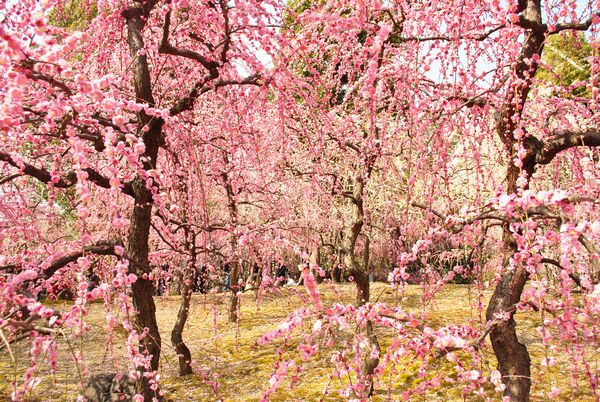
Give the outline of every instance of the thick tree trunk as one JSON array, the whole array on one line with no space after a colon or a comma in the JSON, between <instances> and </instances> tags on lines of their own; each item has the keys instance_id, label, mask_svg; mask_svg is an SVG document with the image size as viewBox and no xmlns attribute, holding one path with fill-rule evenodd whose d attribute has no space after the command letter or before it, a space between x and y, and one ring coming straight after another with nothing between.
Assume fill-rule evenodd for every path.
<instances>
[{"instance_id":1,"label":"thick tree trunk","mask_svg":"<svg viewBox=\"0 0 600 402\"><path fill-rule=\"evenodd\" d=\"M151 194L140 180L135 180L134 189L136 195L134 209L130 219L130 224L126 252L126 256L129 261L129 271L137 275L137 279L132 285L132 301L137 313L134 319L136 327L140 333L147 329L148 333L142 340L142 352L152 356L149 370L158 371L161 348L161 338L156 319L156 309L153 297L155 292L154 282L144 278L151 271L148 257L149 251L149 234L151 214ZM146 377L142 377L141 387L145 400L151 400L156 394L150 388ZM145 372L148 368L138 367L140 371Z\"/></svg>"},{"instance_id":2,"label":"thick tree trunk","mask_svg":"<svg viewBox=\"0 0 600 402\"><path fill-rule=\"evenodd\" d=\"M232 293L230 298L229 315L229 321L233 323L238 322L239 316L239 298L238 294L239 290L240 268L239 261L232 261L230 271L230 286ZM234 190L227 172L222 172L221 175L225 189L227 198L227 204L230 221L233 226L236 227L238 223L238 210ZM238 240L236 234L232 232L230 241L232 254L235 260L237 253ZM229 162L227 156L224 152L223 157L226 167Z\"/></svg>"},{"instance_id":3,"label":"thick tree trunk","mask_svg":"<svg viewBox=\"0 0 600 402\"><path fill-rule=\"evenodd\" d=\"M147 329L148 333L142 340L142 351L151 356L150 370L158 371L161 347L161 339L156 319L156 309L153 298L155 290L152 281L143 277L150 273L149 254L149 237L152 205L153 201L151 192L146 186L146 181L138 177L132 184L134 196L134 207L131 215L126 252L126 256L129 261L129 270L138 276L136 281L132 286L132 296L133 304L137 311L135 323L139 331ZM142 33L147 17L157 1L150 1L144 4L133 2L130 8L125 9L121 14L125 18L127 29L127 41L131 57L131 67L136 98L139 102L144 102L151 106L155 104L152 93L152 86L149 67L144 50L144 42ZM155 168L164 120L153 118L142 111L138 114L138 133L142 136L146 149L144 155L147 159L143 162L145 170ZM150 385L147 378L142 375L141 386L141 392L147 402L158 396L156 392L150 389ZM143 374L147 367L137 367Z\"/></svg>"},{"instance_id":4,"label":"thick tree trunk","mask_svg":"<svg viewBox=\"0 0 600 402\"><path fill-rule=\"evenodd\" d=\"M486 313L487 320L493 320L495 314L510 311L510 318L497 324L490 333L490 338L494 352L498 362L498 369L501 373L503 382L506 386L505 395L515 402L528 401L531 384L530 357L525 345L519 342L516 332L516 324L513 316L514 305L519 301L528 276L526 269L521 268L514 271L510 271L505 273L496 287Z\"/></svg>"},{"instance_id":5,"label":"thick tree trunk","mask_svg":"<svg viewBox=\"0 0 600 402\"><path fill-rule=\"evenodd\" d=\"M358 237L361 233L364 221L364 214L363 205L364 179L357 177L354 181L354 191L351 199L352 213L352 218L350 224L343 230L343 234L341 242L343 255L344 266L353 277L357 288L357 305L362 305L369 301L369 292L368 265L362 264L358 260L356 253L356 244ZM368 248L368 244L364 245Z\"/></svg>"},{"instance_id":6,"label":"thick tree trunk","mask_svg":"<svg viewBox=\"0 0 600 402\"><path fill-rule=\"evenodd\" d=\"M361 370L361 373L368 382L367 395L368 397L372 397L374 393L374 383L372 379L375 370L379 363L379 356L381 349L374 331L373 326L371 321L367 321L366 328L366 334L369 341L368 346L375 349L377 352L377 357L371 357L370 351L366 354L364 359L363 366Z\"/></svg>"},{"instance_id":7,"label":"thick tree trunk","mask_svg":"<svg viewBox=\"0 0 600 402\"><path fill-rule=\"evenodd\" d=\"M515 305L519 302L528 277L527 271L523 268L509 269L509 257L518 250L508 223L503 226L503 236L505 259L503 265L504 273L494 291L486 312L487 319L492 320L499 314L510 313L510 318L495 325L490 332L490 338L504 385L506 386L505 394L512 402L524 402L529 400L531 382L530 357L526 347L518 340L515 321L513 317ZM513 68L518 83L509 94L504 107L500 111L497 121L496 129L506 148L508 155L508 164L506 172L506 188L508 194L517 193L517 180L521 170L511 162L516 158L516 149L519 141L514 137L514 131L519 127L519 123L531 86L531 80L539 65L529 63L535 55L541 56L544 47L545 33L541 28L527 29L520 58ZM541 0L520 0L516 11L522 15L524 20L528 21L538 27L542 26ZM533 171L525 168L531 178Z\"/></svg>"},{"instance_id":8,"label":"thick tree trunk","mask_svg":"<svg viewBox=\"0 0 600 402\"><path fill-rule=\"evenodd\" d=\"M487 321L494 320L499 314L509 314L509 319L497 323L490 332L490 339L498 364L498 369L501 373L503 382L506 387L505 394L512 401L517 402L528 401L531 384L531 360L526 346L519 342L516 331L516 323L514 319L515 307L519 302L525 285L528 279L528 273L525 268L510 269L509 264L510 256L518 250L508 224L503 226L503 240L506 256L503 263L504 273L494 291L486 312ZM519 171L512 164L507 171L507 182L511 191L515 191Z\"/></svg>"},{"instance_id":9,"label":"thick tree trunk","mask_svg":"<svg viewBox=\"0 0 600 402\"><path fill-rule=\"evenodd\" d=\"M340 262L339 262L333 267L332 272L332 281L335 283L341 283L342 279L342 270L340 267Z\"/></svg>"},{"instance_id":10,"label":"thick tree trunk","mask_svg":"<svg viewBox=\"0 0 600 402\"><path fill-rule=\"evenodd\" d=\"M173 278L170 284L169 289L169 294L175 296L182 295L182 290L183 274L179 268L180 267L178 267L174 269L174 271Z\"/></svg>"}]
</instances>

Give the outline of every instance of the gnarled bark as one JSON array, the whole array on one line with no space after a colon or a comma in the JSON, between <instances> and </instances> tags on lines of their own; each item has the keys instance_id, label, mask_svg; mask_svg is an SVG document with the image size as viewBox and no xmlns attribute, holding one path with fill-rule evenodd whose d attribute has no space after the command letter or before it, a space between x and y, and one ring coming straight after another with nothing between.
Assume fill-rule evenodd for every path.
<instances>
[{"instance_id":1,"label":"gnarled bark","mask_svg":"<svg viewBox=\"0 0 600 402\"><path fill-rule=\"evenodd\" d=\"M356 256L356 243L363 227L364 220L363 197L365 182L363 177L357 176L354 181L354 189L351 197L352 217L349 225L343 230L341 243L343 252L343 260L346 268L354 278L357 289L357 294L356 305L361 306L368 302L370 297L370 286L368 269L369 249L369 240L365 241L365 248L362 261ZM361 373L368 385L367 392L367 396L372 396L374 392L374 385L372 377L379 362L379 356L372 357L370 352L367 352L364 359ZM380 347L373 329L371 321L367 321L365 329L367 340L368 338L367 349L374 348L379 352Z\"/></svg>"}]
</instances>

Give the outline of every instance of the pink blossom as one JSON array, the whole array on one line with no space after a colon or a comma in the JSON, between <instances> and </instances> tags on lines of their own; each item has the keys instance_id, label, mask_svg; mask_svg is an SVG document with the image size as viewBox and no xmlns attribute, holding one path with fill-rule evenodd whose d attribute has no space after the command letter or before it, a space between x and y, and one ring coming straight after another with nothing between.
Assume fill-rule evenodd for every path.
<instances>
[{"instance_id":1,"label":"pink blossom","mask_svg":"<svg viewBox=\"0 0 600 402\"><path fill-rule=\"evenodd\" d=\"M24 282L29 281L36 279L38 275L36 271L32 270L28 269L30 270L25 270L16 275L12 277L11 281L14 285L18 285Z\"/></svg>"}]
</instances>

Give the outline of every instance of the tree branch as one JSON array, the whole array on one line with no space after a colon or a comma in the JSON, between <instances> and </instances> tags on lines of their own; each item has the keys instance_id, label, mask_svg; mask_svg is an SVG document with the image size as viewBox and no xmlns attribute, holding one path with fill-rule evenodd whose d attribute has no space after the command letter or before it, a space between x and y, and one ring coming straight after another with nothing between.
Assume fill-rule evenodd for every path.
<instances>
[{"instance_id":1,"label":"tree branch","mask_svg":"<svg viewBox=\"0 0 600 402\"><path fill-rule=\"evenodd\" d=\"M123 246L119 241L101 241L92 245L86 246L80 251L66 255L58 259L47 268L43 270L45 278L50 278L56 271L83 256L86 254L92 254L108 256L107 255L121 256L115 252L115 246Z\"/></svg>"},{"instance_id":2,"label":"tree branch","mask_svg":"<svg viewBox=\"0 0 600 402\"><path fill-rule=\"evenodd\" d=\"M240 80L219 80L211 84L209 83L211 79L209 75L202 80L197 82L185 97L178 100L170 110L170 115L175 116L192 108L196 99L201 95L212 90L230 85L261 85L260 80L261 76L259 74L255 74Z\"/></svg>"},{"instance_id":3,"label":"tree branch","mask_svg":"<svg viewBox=\"0 0 600 402\"><path fill-rule=\"evenodd\" d=\"M46 170L26 163L20 164L15 161L9 154L0 151L0 161L5 162L19 169L24 174L34 178L46 184L53 183L53 186L57 188L69 188L75 185L78 181L76 173L72 171L61 177L55 182L52 181L52 175ZM109 179L91 168L81 169L88 174L88 179L95 184L103 188L111 188ZM122 192L125 194L134 197L133 189L129 183L125 183L122 188Z\"/></svg>"},{"instance_id":4,"label":"tree branch","mask_svg":"<svg viewBox=\"0 0 600 402\"><path fill-rule=\"evenodd\" d=\"M598 129L590 129L588 130L579 132L565 131L556 133L556 135L550 139L542 143L543 147L541 152L535 152L534 159L535 164L539 164L543 165L548 164L552 161L557 154L572 147L581 146L595 147L600 146L600 133Z\"/></svg>"},{"instance_id":5,"label":"tree branch","mask_svg":"<svg viewBox=\"0 0 600 402\"><path fill-rule=\"evenodd\" d=\"M209 71L210 75L213 79L219 76L218 68L220 64L215 61L209 60L208 58L196 52L186 49L179 48L172 46L169 42L169 34L171 18L171 10L169 10L165 16L162 39L158 49L159 53L172 55L186 58L197 61L205 68Z\"/></svg>"}]
</instances>

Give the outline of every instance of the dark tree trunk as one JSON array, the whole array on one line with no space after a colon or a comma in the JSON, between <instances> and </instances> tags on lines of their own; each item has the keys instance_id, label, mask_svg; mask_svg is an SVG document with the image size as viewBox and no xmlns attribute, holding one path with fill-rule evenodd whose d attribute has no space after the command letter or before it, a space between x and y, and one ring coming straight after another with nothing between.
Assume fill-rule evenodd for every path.
<instances>
[{"instance_id":1,"label":"dark tree trunk","mask_svg":"<svg viewBox=\"0 0 600 402\"><path fill-rule=\"evenodd\" d=\"M503 237L505 258L503 263L504 273L496 287L487 309L486 316L488 320L494 319L496 314L503 314L510 311L510 318L495 325L490 332L490 338L503 382L506 386L505 395L513 402L529 401L531 382L530 358L526 347L518 340L515 321L513 317L515 305L519 302L528 277L527 272L524 268L517 268L513 271L509 270L509 257L518 250L508 223L503 226ZM506 172L506 187L508 195L517 192L517 180L521 170L511 162L516 158L517 139L513 136L515 129L519 127L519 123L531 86L531 79L539 66L535 63L529 64L534 55L541 56L545 39L545 30L537 28L527 30L520 57L514 68L514 72L519 82L509 94L504 107L500 111L497 121L496 129L505 146L508 156L508 164ZM520 0L517 11L525 20L538 27L542 26L541 0ZM529 179L533 172L529 171Z\"/></svg>"},{"instance_id":2,"label":"dark tree trunk","mask_svg":"<svg viewBox=\"0 0 600 402\"><path fill-rule=\"evenodd\" d=\"M239 318L239 296L238 294L240 290L239 286L240 272L240 265L237 261L233 261L231 265L230 276L230 286L232 293L230 300L229 313L229 321L233 323L238 322ZM235 245L237 245L237 241L231 242Z\"/></svg>"},{"instance_id":3,"label":"dark tree trunk","mask_svg":"<svg viewBox=\"0 0 600 402\"><path fill-rule=\"evenodd\" d=\"M332 270L332 279L334 283L341 283L342 277L342 271L339 265L339 263L335 265L334 266Z\"/></svg>"},{"instance_id":4,"label":"dark tree trunk","mask_svg":"<svg viewBox=\"0 0 600 402\"><path fill-rule=\"evenodd\" d=\"M229 321L234 323L238 321L239 317L239 298L238 294L239 290L240 268L239 261L231 261L230 276L230 287L232 294L230 298L229 315ZM231 223L234 227L238 225L238 210L234 190L232 186L230 178L226 172L222 172L221 176L226 193L227 199L227 204L229 216ZM234 259L237 254L238 239L236 234L232 232L230 241L232 252ZM226 152L222 154L226 167L229 162Z\"/></svg>"},{"instance_id":5,"label":"dark tree trunk","mask_svg":"<svg viewBox=\"0 0 600 402\"><path fill-rule=\"evenodd\" d=\"M358 237L361 233L364 221L363 196L365 182L361 176L357 176L354 181L354 191L351 199L352 203L352 217L351 224L344 230L341 242L343 252L344 264L346 268L354 278L357 289L357 297L356 302L357 306L361 306L368 302L370 297L370 288L368 268L369 264L369 243L368 238L365 242L362 262L356 255L356 244ZM373 375L379 363L379 357L371 357L370 351L367 351L361 369L361 375L368 384L367 393L369 397L373 395L374 391ZM373 329L371 321L367 321L365 329L368 341L367 348L374 348L380 351L380 347Z\"/></svg>"},{"instance_id":6,"label":"dark tree trunk","mask_svg":"<svg viewBox=\"0 0 600 402\"><path fill-rule=\"evenodd\" d=\"M361 374L368 380L367 396L372 397L374 393L374 383L372 377L379 363L379 357L372 358L369 350L364 359L363 366L361 369ZM379 354L382 349L379 344L375 333L373 327L372 322L369 320L366 325L366 334L369 341L369 347L372 347L376 349Z\"/></svg>"},{"instance_id":7,"label":"dark tree trunk","mask_svg":"<svg viewBox=\"0 0 600 402\"><path fill-rule=\"evenodd\" d=\"M501 373L503 382L506 386L505 395L515 402L528 401L531 384L530 357L525 345L519 342L516 332L516 325L512 311L508 320L501 322L494 327L490 333L490 338L494 352L498 362L498 369ZM514 305L519 301L528 276L527 271L521 268L514 271L505 273L496 287L488 307L486 315L487 320L493 320L495 313L514 310Z\"/></svg>"},{"instance_id":8,"label":"dark tree trunk","mask_svg":"<svg viewBox=\"0 0 600 402\"><path fill-rule=\"evenodd\" d=\"M319 245L315 245L312 250L310 256L310 261L311 265L314 264L320 267L321 267L321 252L320 247ZM313 274L315 278L317 283L320 284L323 282L325 278L321 276L318 272L313 272Z\"/></svg>"},{"instance_id":9,"label":"dark tree trunk","mask_svg":"<svg viewBox=\"0 0 600 402\"><path fill-rule=\"evenodd\" d=\"M180 307L176 321L171 332L171 342L178 356L179 368L179 375L182 376L192 374L191 357L191 352L183 340L182 334L189 315L189 312L193 290L193 282L196 263L195 242L189 248L191 253L190 263L187 270L184 273L181 285L181 294L182 298Z\"/></svg>"},{"instance_id":10,"label":"dark tree trunk","mask_svg":"<svg viewBox=\"0 0 600 402\"><path fill-rule=\"evenodd\" d=\"M357 288L357 305L362 305L369 301L369 292L368 265L361 263L356 255L356 243L362 229L364 221L364 214L363 205L364 179L360 176L355 178L354 183L354 191L351 199L352 213L352 217L350 225L344 229L341 241L344 265L345 267L353 277ZM366 244L367 249L369 244Z\"/></svg>"},{"instance_id":11,"label":"dark tree trunk","mask_svg":"<svg viewBox=\"0 0 600 402\"><path fill-rule=\"evenodd\" d=\"M156 309L153 297L155 292L154 282L143 277L150 272L150 266L148 258L149 250L149 233L151 214L151 194L140 180L135 180L134 189L136 195L134 209L131 216L126 253L129 263L129 270L139 278L132 284L132 301L137 313L134 319L136 327L141 334L146 328L148 332L142 341L142 352L152 356L149 370L158 371L161 348L161 339L156 319ZM150 400L155 396L155 391L151 390L146 377L142 377L141 388L145 400ZM148 368L138 367L140 371L145 372Z\"/></svg>"},{"instance_id":12,"label":"dark tree trunk","mask_svg":"<svg viewBox=\"0 0 600 402\"><path fill-rule=\"evenodd\" d=\"M152 281L143 277L150 272L149 256L149 236L152 205L153 201L151 192L146 186L145 180L137 177L132 184L134 200L134 207L131 215L126 250L126 256L129 261L129 271L136 274L138 278L132 286L132 296L133 304L137 311L135 323L140 331L147 329L148 333L142 340L142 351L151 356L150 370L158 371L161 347L161 339L156 319L156 309L153 298L155 290ZM127 41L131 57L131 68L136 99L151 106L155 104L152 93L152 85L147 58L144 52L144 42L142 32L147 18L152 8L156 5L156 1L149 1L145 3L134 2L131 7L123 11L121 15L125 18L127 29ZM164 120L153 118L142 111L138 114L138 132L142 137L146 148L145 155L146 159L143 163L145 169L155 168ZM142 375L141 390L144 399L148 401L157 396L155 391L151 390L147 378ZM146 367L137 367L142 373L146 372Z\"/></svg>"}]
</instances>

